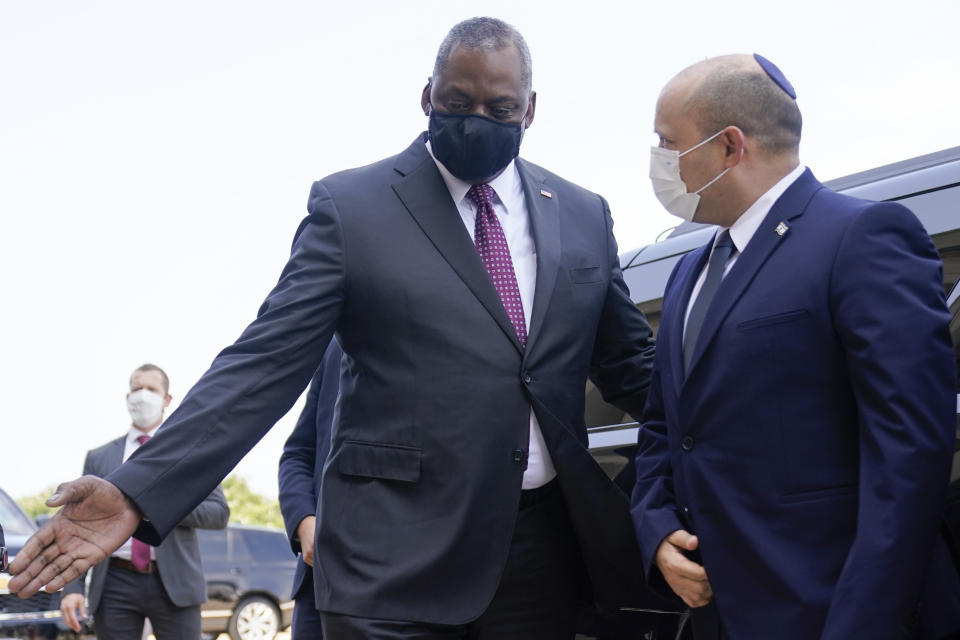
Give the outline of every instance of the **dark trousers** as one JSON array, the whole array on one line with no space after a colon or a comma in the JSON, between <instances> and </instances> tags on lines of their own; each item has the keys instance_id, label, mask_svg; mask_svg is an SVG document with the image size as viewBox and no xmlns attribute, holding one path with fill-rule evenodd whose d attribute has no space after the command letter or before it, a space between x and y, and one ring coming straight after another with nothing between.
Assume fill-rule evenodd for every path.
<instances>
[{"instance_id":1,"label":"dark trousers","mask_svg":"<svg viewBox=\"0 0 960 640\"><path fill-rule=\"evenodd\" d=\"M494 597L482 615L476 620L464 625L435 625L404 621L378 620L321 612L324 636L344 640L573 640L575 631L577 581L580 564L579 553L559 484L555 481L533 494L524 494L504 572Z\"/></svg>"},{"instance_id":2,"label":"dark trousers","mask_svg":"<svg viewBox=\"0 0 960 640\"><path fill-rule=\"evenodd\" d=\"M143 574L116 567L110 565L98 607L94 614L94 624L97 640L141 640L145 617L150 619L157 640L198 640L201 636L201 605L179 607L171 602L162 584L158 573Z\"/></svg>"},{"instance_id":3,"label":"dark trousers","mask_svg":"<svg viewBox=\"0 0 960 640\"><path fill-rule=\"evenodd\" d=\"M291 631L291 640L322 640L323 637L320 614L316 608L312 572L306 575L304 585L296 596Z\"/></svg>"}]
</instances>

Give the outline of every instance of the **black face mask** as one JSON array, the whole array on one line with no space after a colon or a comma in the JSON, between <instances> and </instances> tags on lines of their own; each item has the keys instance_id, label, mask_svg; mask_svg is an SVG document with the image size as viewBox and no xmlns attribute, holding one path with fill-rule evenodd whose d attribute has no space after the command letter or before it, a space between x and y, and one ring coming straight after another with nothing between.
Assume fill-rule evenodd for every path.
<instances>
[{"instance_id":1,"label":"black face mask","mask_svg":"<svg viewBox=\"0 0 960 640\"><path fill-rule=\"evenodd\" d=\"M466 182L477 182L493 176L502 170L518 155L523 133L523 123L502 122L477 115L458 115L441 113L434 109L430 109L428 134L434 156L455 176Z\"/></svg>"}]
</instances>

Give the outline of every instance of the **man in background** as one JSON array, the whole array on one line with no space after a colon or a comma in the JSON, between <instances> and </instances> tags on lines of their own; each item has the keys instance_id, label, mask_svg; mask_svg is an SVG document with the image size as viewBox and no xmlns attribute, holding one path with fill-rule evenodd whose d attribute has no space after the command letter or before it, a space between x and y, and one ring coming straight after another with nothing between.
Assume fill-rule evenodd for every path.
<instances>
[{"instance_id":1,"label":"man in background","mask_svg":"<svg viewBox=\"0 0 960 640\"><path fill-rule=\"evenodd\" d=\"M279 504L293 552L299 557L291 596L295 601L292 629L292 640L316 640L323 637L320 616L316 606L314 586L314 550L317 504L319 499L323 466L330 449L330 436L339 386L340 365L342 352L336 340L332 340L316 373L311 382L304 408L293 431L286 442L279 463Z\"/></svg>"},{"instance_id":2,"label":"man in background","mask_svg":"<svg viewBox=\"0 0 960 640\"><path fill-rule=\"evenodd\" d=\"M162 543L154 547L131 537L106 559L92 567L86 602L84 597L86 573L65 586L60 606L65 621L75 632L80 630L80 621L92 611L97 638L101 640L140 640L145 619L149 619L158 640L178 640L201 637L201 605L206 599L206 587L195 529L222 529L228 524L229 510L222 488L218 487L175 527ZM88 452L84 464L84 474L105 477L129 458L158 431L163 421L165 408L171 403L168 377L162 369L152 364L143 364L131 374L126 401L132 424L127 434Z\"/></svg>"},{"instance_id":3,"label":"man in background","mask_svg":"<svg viewBox=\"0 0 960 640\"><path fill-rule=\"evenodd\" d=\"M870 202L840 195L823 186L799 160L801 118L793 88L777 67L761 56L737 55L704 60L681 72L661 91L654 124L661 143L651 151L651 176L657 197L675 216L720 227L713 241L681 258L666 287L651 390L639 437L632 511L646 571L652 580L663 578L692 608L695 638L886 639L913 637L921 592L935 548L943 550L937 534L953 448L957 380L939 254L915 215L897 202Z\"/></svg>"}]
</instances>

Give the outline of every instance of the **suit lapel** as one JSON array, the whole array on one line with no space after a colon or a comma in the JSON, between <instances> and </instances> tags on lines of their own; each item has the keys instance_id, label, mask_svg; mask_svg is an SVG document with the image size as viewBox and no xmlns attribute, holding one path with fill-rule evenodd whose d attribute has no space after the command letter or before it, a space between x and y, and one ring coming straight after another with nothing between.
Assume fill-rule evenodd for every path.
<instances>
[{"instance_id":1,"label":"suit lapel","mask_svg":"<svg viewBox=\"0 0 960 640\"><path fill-rule=\"evenodd\" d=\"M109 449L105 454L104 465L105 475L111 472L123 464L123 456L125 448L126 436L111 441Z\"/></svg>"},{"instance_id":2,"label":"suit lapel","mask_svg":"<svg viewBox=\"0 0 960 640\"><path fill-rule=\"evenodd\" d=\"M527 347L528 354L541 332L547 313L559 269L561 249L559 222L559 198L557 193L546 185L545 178L539 169L518 158L517 165L522 182L537 254L537 272L533 307L531 315Z\"/></svg>"},{"instance_id":3,"label":"suit lapel","mask_svg":"<svg viewBox=\"0 0 960 640\"><path fill-rule=\"evenodd\" d=\"M670 308L668 317L662 319L661 326L668 326L673 330L673 334L669 338L667 346L671 369L676 373L672 376L674 383L675 391L679 395L685 376L683 361L683 348L684 320L692 291L698 276L705 264L714 240L712 237L710 242L692 252L686 262L685 267L679 274L675 289L681 297Z\"/></svg>"},{"instance_id":4,"label":"suit lapel","mask_svg":"<svg viewBox=\"0 0 960 640\"><path fill-rule=\"evenodd\" d=\"M801 215L815 192L822 186L807 169L774 204L740 256L723 280L709 308L696 344L688 373L689 378L729 312L773 252L784 243L790 241L790 230L782 234L775 231L779 224L796 218Z\"/></svg>"},{"instance_id":5,"label":"suit lapel","mask_svg":"<svg viewBox=\"0 0 960 640\"><path fill-rule=\"evenodd\" d=\"M466 229L439 171L424 146L423 138L418 138L409 148L398 157L395 168L403 177L393 185L393 189L410 214L443 257L473 293L519 351L523 351L497 292Z\"/></svg>"}]
</instances>

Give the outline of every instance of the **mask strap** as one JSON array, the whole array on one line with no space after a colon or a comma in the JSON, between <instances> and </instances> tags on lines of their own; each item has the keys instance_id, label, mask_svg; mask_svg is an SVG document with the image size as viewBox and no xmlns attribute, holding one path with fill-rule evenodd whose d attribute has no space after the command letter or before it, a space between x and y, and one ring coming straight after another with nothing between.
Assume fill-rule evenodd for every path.
<instances>
[{"instance_id":1,"label":"mask strap","mask_svg":"<svg viewBox=\"0 0 960 640\"><path fill-rule=\"evenodd\" d=\"M711 180L700 188L693 192L695 195L700 193L718 180L729 171L731 167L725 169L713 179Z\"/></svg>"},{"instance_id":2,"label":"mask strap","mask_svg":"<svg viewBox=\"0 0 960 640\"><path fill-rule=\"evenodd\" d=\"M728 167L725 169L713 179L694 192L694 194L698 194L707 188L722 177L726 173L733 167ZM740 160L742 160L743 153L743 149L741 148ZM719 133L712 137L715 137L721 132L717 132Z\"/></svg>"},{"instance_id":3,"label":"mask strap","mask_svg":"<svg viewBox=\"0 0 960 640\"><path fill-rule=\"evenodd\" d=\"M697 149L711 141L720 135L724 130L723 128L717 132L694 146L687 150L678 154L678 157L681 157Z\"/></svg>"}]
</instances>

